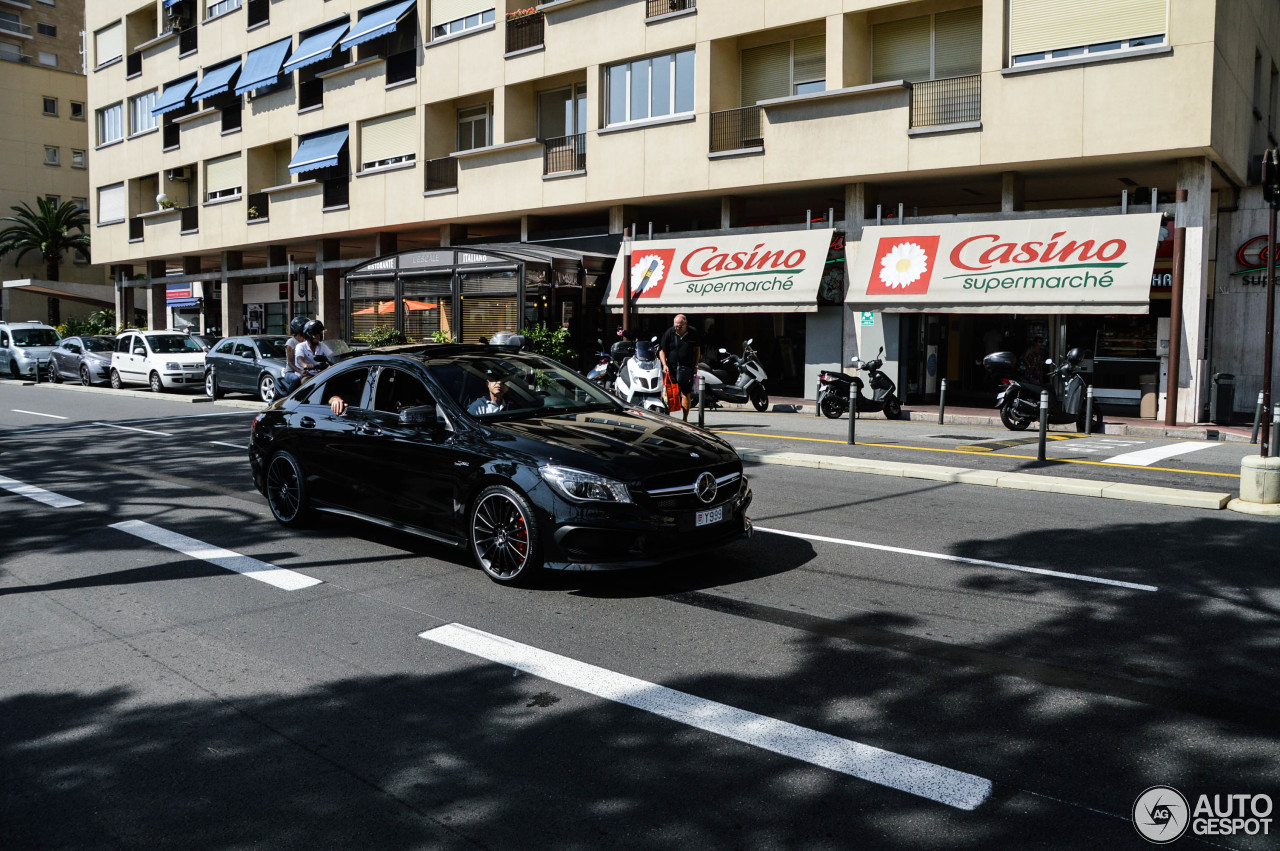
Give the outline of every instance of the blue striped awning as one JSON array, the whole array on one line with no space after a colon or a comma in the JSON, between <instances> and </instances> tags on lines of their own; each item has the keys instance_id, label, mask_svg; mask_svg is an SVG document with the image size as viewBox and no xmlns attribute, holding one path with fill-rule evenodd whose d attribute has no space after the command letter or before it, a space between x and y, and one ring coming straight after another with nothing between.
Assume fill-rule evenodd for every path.
<instances>
[{"instance_id":1,"label":"blue striped awning","mask_svg":"<svg viewBox=\"0 0 1280 851\"><path fill-rule=\"evenodd\" d=\"M341 46L344 50L394 31L399 23L415 5L416 0L403 0L364 15L359 19L351 31L342 41Z\"/></svg>"},{"instance_id":2,"label":"blue striped awning","mask_svg":"<svg viewBox=\"0 0 1280 851\"><path fill-rule=\"evenodd\" d=\"M290 174L296 174L325 168L340 164L340 155L348 140L349 128L344 126L311 135L300 140L299 147L289 165Z\"/></svg>"},{"instance_id":3,"label":"blue striped awning","mask_svg":"<svg viewBox=\"0 0 1280 851\"><path fill-rule=\"evenodd\" d=\"M197 81L197 76L193 74L189 77L167 84L152 109L153 118L181 108L186 105L189 94L195 88Z\"/></svg>"},{"instance_id":4,"label":"blue striped awning","mask_svg":"<svg viewBox=\"0 0 1280 851\"><path fill-rule=\"evenodd\" d=\"M176 307L180 307L195 306L201 304L202 299L197 297L197 298L174 299L166 301L166 306L171 308Z\"/></svg>"},{"instance_id":5,"label":"blue striped awning","mask_svg":"<svg viewBox=\"0 0 1280 851\"><path fill-rule=\"evenodd\" d=\"M292 37L287 37L251 51L246 57L243 70L235 89L237 95L273 84L280 76L281 68L292 44Z\"/></svg>"},{"instance_id":6,"label":"blue striped awning","mask_svg":"<svg viewBox=\"0 0 1280 851\"><path fill-rule=\"evenodd\" d=\"M350 22L343 20L332 24L302 40L283 70L290 72L323 60L331 55L338 40L348 29Z\"/></svg>"},{"instance_id":7,"label":"blue striped awning","mask_svg":"<svg viewBox=\"0 0 1280 851\"><path fill-rule=\"evenodd\" d=\"M199 100L219 94L230 88L233 78L241 67L241 59L235 60L205 71L203 78L200 84L191 95L191 100Z\"/></svg>"}]
</instances>

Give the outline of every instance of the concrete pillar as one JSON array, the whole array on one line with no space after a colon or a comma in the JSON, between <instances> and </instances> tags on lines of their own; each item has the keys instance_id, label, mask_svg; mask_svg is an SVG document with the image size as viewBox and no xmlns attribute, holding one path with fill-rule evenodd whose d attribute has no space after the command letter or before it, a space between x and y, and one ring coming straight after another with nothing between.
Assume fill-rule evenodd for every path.
<instances>
[{"instance_id":1,"label":"concrete pillar","mask_svg":"<svg viewBox=\"0 0 1280 851\"><path fill-rule=\"evenodd\" d=\"M10 293L8 289L0 287L0 322L7 322L12 321L10 315L11 309L10 305L11 299Z\"/></svg>"},{"instance_id":2,"label":"concrete pillar","mask_svg":"<svg viewBox=\"0 0 1280 851\"><path fill-rule=\"evenodd\" d=\"M465 225L454 223L449 223L440 226L440 245L443 247L448 247L460 244L466 237L467 230Z\"/></svg>"},{"instance_id":3,"label":"concrete pillar","mask_svg":"<svg viewBox=\"0 0 1280 851\"><path fill-rule=\"evenodd\" d=\"M375 250L375 256L381 256L396 253L398 249L398 235L394 232L379 232L377 236Z\"/></svg>"},{"instance_id":4,"label":"concrete pillar","mask_svg":"<svg viewBox=\"0 0 1280 851\"><path fill-rule=\"evenodd\" d=\"M635 217L636 212L634 208L627 207L624 205L614 205L609 208L609 233L621 235L625 229L630 227L632 223L631 219Z\"/></svg>"},{"instance_id":5,"label":"concrete pillar","mask_svg":"<svg viewBox=\"0 0 1280 851\"><path fill-rule=\"evenodd\" d=\"M520 238L520 242L528 242L530 238L531 233L536 234L543 226L543 218L538 216L522 215L520 226L521 227Z\"/></svg>"},{"instance_id":6,"label":"concrete pillar","mask_svg":"<svg viewBox=\"0 0 1280 851\"><path fill-rule=\"evenodd\" d=\"M270 267L282 267L287 265L288 261L288 252L286 246L280 245L270 245L267 249L267 265Z\"/></svg>"},{"instance_id":7,"label":"concrete pillar","mask_svg":"<svg viewBox=\"0 0 1280 851\"><path fill-rule=\"evenodd\" d=\"M1019 172L1003 172L1002 177L1001 210L1005 213L1019 211L1024 208L1025 194L1025 177Z\"/></svg>"},{"instance_id":8,"label":"concrete pillar","mask_svg":"<svg viewBox=\"0 0 1280 851\"><path fill-rule=\"evenodd\" d=\"M227 251L222 253L221 302L221 335L225 337L239 335L243 329L243 279L229 277L229 272L238 271L242 268L242 254L236 251Z\"/></svg>"},{"instance_id":9,"label":"concrete pillar","mask_svg":"<svg viewBox=\"0 0 1280 851\"><path fill-rule=\"evenodd\" d=\"M736 223L741 221L743 204L742 199L734 196L721 196L721 205L720 228L725 229L733 227Z\"/></svg>"},{"instance_id":10,"label":"concrete pillar","mask_svg":"<svg viewBox=\"0 0 1280 851\"><path fill-rule=\"evenodd\" d=\"M324 270L324 263L340 259L340 248L338 240L317 240L315 253L316 259L315 285L318 314L317 318L326 326L326 337L333 338L346 335L344 317L341 316L341 305L343 274L338 270Z\"/></svg>"},{"instance_id":11,"label":"concrete pillar","mask_svg":"<svg viewBox=\"0 0 1280 851\"><path fill-rule=\"evenodd\" d=\"M1209 365L1204 353L1208 294L1210 290L1211 258L1210 244L1212 209L1212 166L1206 157L1192 157L1178 160L1178 188L1187 190L1187 200L1176 213L1175 226L1186 226L1183 284L1182 329L1178 336L1181 340L1178 396L1176 414L1177 421L1192 423L1201 421L1204 402L1208 399ZM1163 407L1157 417L1164 417Z\"/></svg>"},{"instance_id":12,"label":"concrete pillar","mask_svg":"<svg viewBox=\"0 0 1280 851\"><path fill-rule=\"evenodd\" d=\"M145 295L147 315L147 327L151 330L168 330L168 320L169 316L166 301L166 285L162 282L158 284L153 283L142 291Z\"/></svg>"},{"instance_id":13,"label":"concrete pillar","mask_svg":"<svg viewBox=\"0 0 1280 851\"><path fill-rule=\"evenodd\" d=\"M125 286L127 275L132 273L132 266L112 266L112 272L115 284L115 307L117 327L126 327L132 325L134 301L134 289Z\"/></svg>"}]
</instances>

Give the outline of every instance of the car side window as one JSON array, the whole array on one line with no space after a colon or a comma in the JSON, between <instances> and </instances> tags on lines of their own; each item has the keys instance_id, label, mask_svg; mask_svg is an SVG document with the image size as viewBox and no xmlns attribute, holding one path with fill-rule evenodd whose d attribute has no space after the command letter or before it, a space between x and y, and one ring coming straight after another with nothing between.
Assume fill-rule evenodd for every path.
<instances>
[{"instance_id":1,"label":"car side window","mask_svg":"<svg viewBox=\"0 0 1280 851\"><path fill-rule=\"evenodd\" d=\"M0 347L9 347L9 338L7 332L0 330Z\"/></svg>"},{"instance_id":2,"label":"car side window","mask_svg":"<svg viewBox=\"0 0 1280 851\"><path fill-rule=\"evenodd\" d=\"M117 340L116 351L120 353L129 353L131 349L132 334L122 337Z\"/></svg>"},{"instance_id":3,"label":"car side window","mask_svg":"<svg viewBox=\"0 0 1280 851\"><path fill-rule=\"evenodd\" d=\"M356 368L332 377L326 382L318 401L314 395L311 400L313 404L328 404L330 399L335 396L341 397L348 406L357 408L361 406L369 375L369 368Z\"/></svg>"},{"instance_id":4,"label":"car side window","mask_svg":"<svg viewBox=\"0 0 1280 851\"><path fill-rule=\"evenodd\" d=\"M254 353L252 348L246 342L239 342L235 344L234 352L234 356L239 357L243 357L247 354L252 357Z\"/></svg>"},{"instance_id":5,"label":"car side window","mask_svg":"<svg viewBox=\"0 0 1280 851\"><path fill-rule=\"evenodd\" d=\"M68 340L63 345L65 349L72 353L80 353L82 350L78 342L73 340Z\"/></svg>"},{"instance_id":6,"label":"car side window","mask_svg":"<svg viewBox=\"0 0 1280 851\"><path fill-rule=\"evenodd\" d=\"M214 350L215 353L222 354L228 354L232 351L235 341L231 339L228 339L219 344Z\"/></svg>"},{"instance_id":7,"label":"car side window","mask_svg":"<svg viewBox=\"0 0 1280 851\"><path fill-rule=\"evenodd\" d=\"M432 396L422 381L407 371L394 368L385 368L380 371L376 387L374 406L376 411L397 415L403 409L435 403Z\"/></svg>"}]
</instances>

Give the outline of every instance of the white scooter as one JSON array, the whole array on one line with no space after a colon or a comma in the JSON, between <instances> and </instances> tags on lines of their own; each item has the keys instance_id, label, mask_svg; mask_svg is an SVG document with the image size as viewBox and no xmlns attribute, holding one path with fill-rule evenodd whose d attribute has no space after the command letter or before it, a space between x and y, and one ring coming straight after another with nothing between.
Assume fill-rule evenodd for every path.
<instances>
[{"instance_id":1,"label":"white scooter","mask_svg":"<svg viewBox=\"0 0 1280 851\"><path fill-rule=\"evenodd\" d=\"M769 395L764 385L767 375L755 352L751 347L754 339L747 339L741 358L733 355L723 348L719 349L717 361L699 363L698 373L700 386L706 394L706 407L713 409L720 403L744 404L749 401L757 411L763 412L769 410ZM692 405L698 405L698 392L692 398Z\"/></svg>"},{"instance_id":2,"label":"white scooter","mask_svg":"<svg viewBox=\"0 0 1280 851\"><path fill-rule=\"evenodd\" d=\"M662 364L658 356L657 337L649 341L636 342L634 353L623 361L614 384L614 393L628 404L661 414L669 414L665 396L665 383Z\"/></svg>"}]
</instances>

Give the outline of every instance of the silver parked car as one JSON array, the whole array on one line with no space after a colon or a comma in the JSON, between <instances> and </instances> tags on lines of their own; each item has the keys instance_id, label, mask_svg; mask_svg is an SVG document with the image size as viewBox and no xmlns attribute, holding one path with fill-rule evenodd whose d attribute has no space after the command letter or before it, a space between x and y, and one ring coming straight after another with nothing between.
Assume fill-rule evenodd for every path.
<instances>
[{"instance_id":1,"label":"silver parked car","mask_svg":"<svg viewBox=\"0 0 1280 851\"><path fill-rule=\"evenodd\" d=\"M220 341L206 354L205 391L210 398L216 399L225 392L234 391L252 393L269 405L282 393L279 383L286 366L285 346L289 338L282 335L253 335L226 338Z\"/></svg>"},{"instance_id":2,"label":"silver parked car","mask_svg":"<svg viewBox=\"0 0 1280 851\"><path fill-rule=\"evenodd\" d=\"M39 321L0 323L0 372L16 379L26 376L34 378L39 370L45 368L51 351L61 340L55 329Z\"/></svg>"},{"instance_id":3,"label":"silver parked car","mask_svg":"<svg viewBox=\"0 0 1280 851\"><path fill-rule=\"evenodd\" d=\"M50 382L57 383L63 380L78 380L85 386L109 382L112 353L115 347L115 337L83 335L64 338L58 346L52 350L47 368L47 377Z\"/></svg>"}]
</instances>

